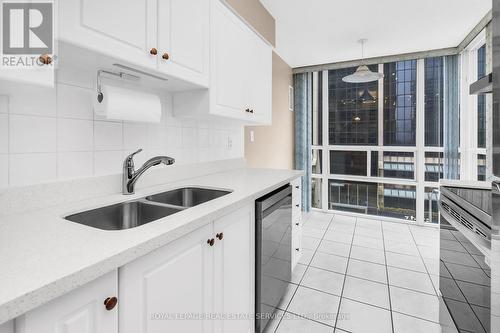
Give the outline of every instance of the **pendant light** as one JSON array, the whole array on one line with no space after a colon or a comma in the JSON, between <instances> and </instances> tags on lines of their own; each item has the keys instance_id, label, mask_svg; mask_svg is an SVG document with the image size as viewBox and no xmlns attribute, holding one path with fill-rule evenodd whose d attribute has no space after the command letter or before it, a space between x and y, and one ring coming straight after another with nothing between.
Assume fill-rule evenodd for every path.
<instances>
[{"instance_id":1,"label":"pendant light","mask_svg":"<svg viewBox=\"0 0 500 333\"><path fill-rule=\"evenodd\" d=\"M361 45L361 50L362 54L361 59L361 64L356 70L353 74L346 76L342 78L343 81L349 83L365 83L369 82L376 81L384 77L383 73L373 72L367 66L363 64L364 56L364 45L368 39L361 39L358 41Z\"/></svg>"}]
</instances>

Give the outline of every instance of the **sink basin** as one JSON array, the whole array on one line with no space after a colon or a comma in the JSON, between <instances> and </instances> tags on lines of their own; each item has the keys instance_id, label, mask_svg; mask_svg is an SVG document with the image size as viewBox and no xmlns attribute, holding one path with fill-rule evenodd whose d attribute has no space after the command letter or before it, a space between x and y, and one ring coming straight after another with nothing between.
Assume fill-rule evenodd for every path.
<instances>
[{"instance_id":1,"label":"sink basin","mask_svg":"<svg viewBox=\"0 0 500 333\"><path fill-rule=\"evenodd\" d=\"M203 188L189 187L172 190L157 194L146 197L146 200L168 205L179 206L185 208L192 207L203 203L223 196L231 193L231 191L210 189Z\"/></svg>"},{"instance_id":2,"label":"sink basin","mask_svg":"<svg viewBox=\"0 0 500 333\"><path fill-rule=\"evenodd\" d=\"M131 201L99 208L71 215L64 218L70 221L105 230L121 230L136 227L162 218L183 210L180 208L167 207L152 204L141 201Z\"/></svg>"}]
</instances>

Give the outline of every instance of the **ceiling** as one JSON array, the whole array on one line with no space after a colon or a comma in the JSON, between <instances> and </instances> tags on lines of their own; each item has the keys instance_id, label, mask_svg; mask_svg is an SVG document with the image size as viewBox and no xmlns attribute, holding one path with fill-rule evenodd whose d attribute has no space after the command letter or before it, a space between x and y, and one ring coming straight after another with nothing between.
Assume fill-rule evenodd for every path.
<instances>
[{"instance_id":1,"label":"ceiling","mask_svg":"<svg viewBox=\"0 0 500 333\"><path fill-rule=\"evenodd\" d=\"M491 0L359 0L260 0L276 20L276 51L291 67L297 67L359 59L361 55L360 45L356 42L362 38L368 39L365 48L365 58L423 51L457 46L491 8Z\"/></svg>"}]
</instances>

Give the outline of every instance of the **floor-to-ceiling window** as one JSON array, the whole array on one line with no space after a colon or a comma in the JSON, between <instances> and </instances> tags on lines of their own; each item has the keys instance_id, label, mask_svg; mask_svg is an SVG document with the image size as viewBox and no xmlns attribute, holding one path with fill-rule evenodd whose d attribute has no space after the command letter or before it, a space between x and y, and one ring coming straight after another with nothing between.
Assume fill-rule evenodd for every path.
<instances>
[{"instance_id":1,"label":"floor-to-ceiling window","mask_svg":"<svg viewBox=\"0 0 500 333\"><path fill-rule=\"evenodd\" d=\"M313 159L312 186L313 192L313 207L328 210L344 211L417 221L437 222L437 206L435 190L442 171L443 62L443 57L430 58L400 61L370 66L371 71L384 72L384 78L378 81L356 84L343 82L341 78L354 72L356 68L347 68L318 72L313 75Z\"/></svg>"}]
</instances>

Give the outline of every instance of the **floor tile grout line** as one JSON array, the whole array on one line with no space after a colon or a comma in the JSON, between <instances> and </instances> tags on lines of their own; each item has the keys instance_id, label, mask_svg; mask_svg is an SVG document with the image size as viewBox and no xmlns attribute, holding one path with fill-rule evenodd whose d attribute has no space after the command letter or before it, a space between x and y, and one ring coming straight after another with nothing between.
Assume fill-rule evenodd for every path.
<instances>
[{"instance_id":1,"label":"floor tile grout line","mask_svg":"<svg viewBox=\"0 0 500 333\"><path fill-rule=\"evenodd\" d=\"M336 329L337 328L338 320L342 303L343 295L346 281L347 277L348 268L349 268L350 257L352 249L354 237L354 234L357 222L357 218L355 218L354 223L354 230L351 241L349 252L349 257L348 257L346 266L345 271L344 278L341 291L341 294L335 320L334 329Z\"/></svg>"},{"instance_id":2,"label":"floor tile grout line","mask_svg":"<svg viewBox=\"0 0 500 333\"><path fill-rule=\"evenodd\" d=\"M391 297L390 286L389 276L388 272L387 257L385 249L385 245L384 232L382 227L382 233L384 252L385 263L385 267L387 282L387 287L388 293L389 307L391 322L392 332L394 333L394 321L393 314Z\"/></svg>"},{"instance_id":3,"label":"floor tile grout line","mask_svg":"<svg viewBox=\"0 0 500 333\"><path fill-rule=\"evenodd\" d=\"M301 278L298 282L297 285L298 285L288 303L285 310L284 311L285 313L288 312L288 309L302 281L310 266L310 264L312 260L316 254L317 250L317 247L308 263L306 266L307 266ZM335 216L333 213L329 221L328 225L323 234L323 238L331 224ZM275 333L278 331L279 327L281 324L283 317L279 320L279 322L274 332ZM309 216L306 222L307 223L311 217L312 216ZM323 239L322 237L320 243L320 244ZM305 318L309 320L311 319Z\"/></svg>"},{"instance_id":4,"label":"floor tile grout line","mask_svg":"<svg viewBox=\"0 0 500 333\"><path fill-rule=\"evenodd\" d=\"M431 280L431 283L435 292L435 296L439 296L439 290L437 290L432 280L431 275L426 264L424 259L421 254L420 249L419 249L415 239L412 231L410 227L410 233L412 236L414 242L417 246L417 249L419 253L420 258L423 264L429 279ZM440 263L439 264L440 266Z\"/></svg>"}]
</instances>

